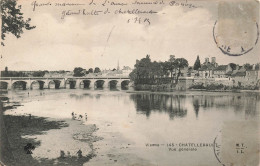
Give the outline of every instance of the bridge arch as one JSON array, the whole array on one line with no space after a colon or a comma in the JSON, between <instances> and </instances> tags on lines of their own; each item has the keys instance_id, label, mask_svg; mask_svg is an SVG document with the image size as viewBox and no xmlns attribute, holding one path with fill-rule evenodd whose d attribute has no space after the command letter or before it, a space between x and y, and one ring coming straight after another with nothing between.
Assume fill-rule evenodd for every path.
<instances>
[{"instance_id":1,"label":"bridge arch","mask_svg":"<svg viewBox=\"0 0 260 166\"><path fill-rule=\"evenodd\" d=\"M121 88L124 89L128 89L129 88L130 80L122 80L121 84Z\"/></svg>"},{"instance_id":2,"label":"bridge arch","mask_svg":"<svg viewBox=\"0 0 260 166\"><path fill-rule=\"evenodd\" d=\"M81 80L79 84L79 88L84 89L90 89L91 87L91 80Z\"/></svg>"},{"instance_id":3,"label":"bridge arch","mask_svg":"<svg viewBox=\"0 0 260 166\"><path fill-rule=\"evenodd\" d=\"M65 82L65 88L70 89L75 89L76 87L77 80L71 79L67 79Z\"/></svg>"},{"instance_id":4,"label":"bridge arch","mask_svg":"<svg viewBox=\"0 0 260 166\"><path fill-rule=\"evenodd\" d=\"M79 88L112 88L127 87L130 83L129 87L132 83L133 82L130 82L128 78L112 77L66 77L68 78L52 77L48 78L42 77L27 77L23 78L13 77L1 77L0 82L0 88L3 89L15 89L19 88L20 89L36 89L36 88L35 84L38 84L39 89L44 89L53 88L58 89L62 88L66 88L66 84L70 89Z\"/></svg>"},{"instance_id":5,"label":"bridge arch","mask_svg":"<svg viewBox=\"0 0 260 166\"><path fill-rule=\"evenodd\" d=\"M27 88L28 84L26 81L25 81L18 80L12 83L12 89L20 89L25 90L29 88Z\"/></svg>"},{"instance_id":6,"label":"bridge arch","mask_svg":"<svg viewBox=\"0 0 260 166\"><path fill-rule=\"evenodd\" d=\"M0 89L6 89L7 91L9 83L5 81L0 81Z\"/></svg>"},{"instance_id":7,"label":"bridge arch","mask_svg":"<svg viewBox=\"0 0 260 166\"><path fill-rule=\"evenodd\" d=\"M94 88L95 88L99 89L104 88L105 81L100 79L98 81L97 79L94 83Z\"/></svg>"},{"instance_id":8,"label":"bridge arch","mask_svg":"<svg viewBox=\"0 0 260 166\"><path fill-rule=\"evenodd\" d=\"M49 80L48 87L50 89L59 89L60 87L61 81L59 80L51 80L50 82ZM54 85L54 86L53 87L53 85Z\"/></svg>"},{"instance_id":9,"label":"bridge arch","mask_svg":"<svg viewBox=\"0 0 260 166\"><path fill-rule=\"evenodd\" d=\"M119 85L120 87L120 81L116 80L110 80L108 83L108 87L111 89L116 89Z\"/></svg>"},{"instance_id":10,"label":"bridge arch","mask_svg":"<svg viewBox=\"0 0 260 166\"><path fill-rule=\"evenodd\" d=\"M30 89L33 89L36 82L38 84L39 88L37 89L44 89L44 87L45 81L39 80L35 80L31 82Z\"/></svg>"}]
</instances>

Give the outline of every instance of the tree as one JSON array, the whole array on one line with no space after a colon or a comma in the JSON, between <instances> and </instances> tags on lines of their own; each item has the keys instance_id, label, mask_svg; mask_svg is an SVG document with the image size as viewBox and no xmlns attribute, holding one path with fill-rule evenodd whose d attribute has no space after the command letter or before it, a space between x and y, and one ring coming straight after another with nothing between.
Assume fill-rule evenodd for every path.
<instances>
[{"instance_id":1,"label":"tree","mask_svg":"<svg viewBox=\"0 0 260 166\"><path fill-rule=\"evenodd\" d=\"M196 70L200 69L201 67L201 63L198 55L197 58L194 64L194 65L193 69Z\"/></svg>"},{"instance_id":2,"label":"tree","mask_svg":"<svg viewBox=\"0 0 260 166\"><path fill-rule=\"evenodd\" d=\"M45 75L45 71L36 71L32 73L32 76L35 77L43 77Z\"/></svg>"},{"instance_id":3,"label":"tree","mask_svg":"<svg viewBox=\"0 0 260 166\"><path fill-rule=\"evenodd\" d=\"M181 75L181 69L186 68L184 67L188 67L188 61L186 59L182 58L177 58L174 62L177 70L178 70L177 76L176 79L176 83L178 83L179 76Z\"/></svg>"},{"instance_id":4,"label":"tree","mask_svg":"<svg viewBox=\"0 0 260 166\"><path fill-rule=\"evenodd\" d=\"M135 82L136 84L137 78L137 69L133 69L135 70L131 70L133 71L129 74L130 80Z\"/></svg>"},{"instance_id":5,"label":"tree","mask_svg":"<svg viewBox=\"0 0 260 166\"><path fill-rule=\"evenodd\" d=\"M100 73L101 71L99 67L95 67L94 72L95 73Z\"/></svg>"},{"instance_id":6,"label":"tree","mask_svg":"<svg viewBox=\"0 0 260 166\"><path fill-rule=\"evenodd\" d=\"M116 71L115 67L112 71Z\"/></svg>"},{"instance_id":7,"label":"tree","mask_svg":"<svg viewBox=\"0 0 260 166\"><path fill-rule=\"evenodd\" d=\"M155 82L155 78L157 77L158 64L155 60L154 62L151 62L151 66L150 67L151 69L149 73L150 83L151 84L153 84Z\"/></svg>"},{"instance_id":8,"label":"tree","mask_svg":"<svg viewBox=\"0 0 260 166\"><path fill-rule=\"evenodd\" d=\"M151 66L151 62L150 55L146 55L146 57L141 59L141 60L136 63L135 68L137 69L136 71L138 83L144 83L148 84L149 82Z\"/></svg>"},{"instance_id":9,"label":"tree","mask_svg":"<svg viewBox=\"0 0 260 166\"><path fill-rule=\"evenodd\" d=\"M152 68L151 60L149 55L145 56L147 57L140 59L142 60L136 60L135 68L129 75L131 80L134 81L135 84L145 84L149 83L150 79L150 77L154 77L152 76L153 74L151 70Z\"/></svg>"},{"instance_id":10,"label":"tree","mask_svg":"<svg viewBox=\"0 0 260 166\"><path fill-rule=\"evenodd\" d=\"M93 73L93 68L89 68L88 72L91 73Z\"/></svg>"},{"instance_id":11,"label":"tree","mask_svg":"<svg viewBox=\"0 0 260 166\"><path fill-rule=\"evenodd\" d=\"M168 62L169 62L167 66L169 71L170 71L171 77L171 83L172 81L173 76L173 72L176 68L175 67L175 63L174 63L176 59L175 60L175 55L170 55L170 58Z\"/></svg>"},{"instance_id":12,"label":"tree","mask_svg":"<svg viewBox=\"0 0 260 166\"><path fill-rule=\"evenodd\" d=\"M233 63L229 63L230 67L231 67L232 71L236 69L236 64Z\"/></svg>"},{"instance_id":13,"label":"tree","mask_svg":"<svg viewBox=\"0 0 260 166\"><path fill-rule=\"evenodd\" d=\"M85 75L83 72L84 69L80 67L75 67L77 68L74 68L73 72L74 72L73 76L76 77L81 77Z\"/></svg>"},{"instance_id":14,"label":"tree","mask_svg":"<svg viewBox=\"0 0 260 166\"><path fill-rule=\"evenodd\" d=\"M162 68L163 76L168 76L169 74L168 67L169 69L168 64L168 62L167 61L165 62L161 62Z\"/></svg>"},{"instance_id":15,"label":"tree","mask_svg":"<svg viewBox=\"0 0 260 166\"><path fill-rule=\"evenodd\" d=\"M160 79L163 74L163 72L162 67L160 62L157 62L155 61L151 63L151 73L150 71L151 76L149 77L153 80L151 82L152 84L157 83L157 84L160 83Z\"/></svg>"},{"instance_id":16,"label":"tree","mask_svg":"<svg viewBox=\"0 0 260 166\"><path fill-rule=\"evenodd\" d=\"M175 59L175 57L171 55L169 60L165 62L155 62L157 61L152 62L149 55L145 56L147 57L140 59L142 60L136 60L135 69L129 74L130 78L136 85L141 84L155 85L156 84L165 84L172 83L172 79L166 78L169 74L170 71L172 74L174 69L176 74L176 70L178 70L178 74L176 78L178 82L178 79L181 73L181 69L188 67L188 62L186 59L182 58Z\"/></svg>"},{"instance_id":17,"label":"tree","mask_svg":"<svg viewBox=\"0 0 260 166\"><path fill-rule=\"evenodd\" d=\"M2 39L1 45L5 46L3 40L5 40L6 34L10 33L17 37L18 38L20 38L22 33L23 33L23 29L30 30L34 28L35 28L35 26L31 26L30 23L31 19L29 18L26 20L24 20L23 13L21 13L21 5L17 6L17 4L16 0L1 0L0 3L1 9L2 27L1 39Z\"/></svg>"},{"instance_id":18,"label":"tree","mask_svg":"<svg viewBox=\"0 0 260 166\"><path fill-rule=\"evenodd\" d=\"M65 70L59 70L58 73L63 74L65 73Z\"/></svg>"},{"instance_id":19,"label":"tree","mask_svg":"<svg viewBox=\"0 0 260 166\"><path fill-rule=\"evenodd\" d=\"M175 55L170 55L169 62L174 62L176 60Z\"/></svg>"},{"instance_id":20,"label":"tree","mask_svg":"<svg viewBox=\"0 0 260 166\"><path fill-rule=\"evenodd\" d=\"M248 63L247 63L243 65L246 70L251 70L252 68L252 66Z\"/></svg>"},{"instance_id":21,"label":"tree","mask_svg":"<svg viewBox=\"0 0 260 166\"><path fill-rule=\"evenodd\" d=\"M16 71L12 71L4 72L6 71L1 71L1 76L4 77L28 77L28 75L20 71L21 72Z\"/></svg>"}]
</instances>

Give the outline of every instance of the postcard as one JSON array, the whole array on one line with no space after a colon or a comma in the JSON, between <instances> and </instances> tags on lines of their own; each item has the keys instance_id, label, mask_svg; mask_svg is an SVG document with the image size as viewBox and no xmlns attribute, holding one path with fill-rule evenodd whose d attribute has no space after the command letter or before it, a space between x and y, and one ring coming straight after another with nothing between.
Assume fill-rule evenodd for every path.
<instances>
[{"instance_id":1,"label":"postcard","mask_svg":"<svg viewBox=\"0 0 260 166\"><path fill-rule=\"evenodd\" d=\"M0 112L0 165L7 166L61 165L82 166L233 166L259 166L260 120L260 90L259 1L255 0L53 0L0 0L1 7Z\"/></svg>"}]
</instances>

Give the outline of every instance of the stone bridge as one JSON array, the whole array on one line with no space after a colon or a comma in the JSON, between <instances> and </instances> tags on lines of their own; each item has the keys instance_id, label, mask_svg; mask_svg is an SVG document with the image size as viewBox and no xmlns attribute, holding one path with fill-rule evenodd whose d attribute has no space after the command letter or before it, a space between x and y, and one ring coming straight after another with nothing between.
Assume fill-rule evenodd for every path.
<instances>
[{"instance_id":1,"label":"stone bridge","mask_svg":"<svg viewBox=\"0 0 260 166\"><path fill-rule=\"evenodd\" d=\"M41 89L48 89L52 88L59 89L66 89L64 88L70 89L87 88L91 89L102 88L121 88L128 87L130 83L130 79L127 77L70 77L66 78L52 77L46 78L48 77L0 77L0 85L1 89L5 89L9 90L18 88L26 90L27 89L33 89L34 85L37 84L40 90Z\"/></svg>"}]
</instances>

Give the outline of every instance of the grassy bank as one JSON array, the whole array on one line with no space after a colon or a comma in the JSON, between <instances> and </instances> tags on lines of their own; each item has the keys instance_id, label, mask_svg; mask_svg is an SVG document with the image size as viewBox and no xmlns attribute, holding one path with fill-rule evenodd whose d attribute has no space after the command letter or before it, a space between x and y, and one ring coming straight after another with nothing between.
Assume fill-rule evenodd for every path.
<instances>
[{"instance_id":1,"label":"grassy bank","mask_svg":"<svg viewBox=\"0 0 260 166\"><path fill-rule=\"evenodd\" d=\"M225 91L237 91L244 90L255 91L259 90L259 87L253 86L245 86L247 87L241 86L229 86L221 84L210 84L205 86L202 84L197 84L190 86L189 89L194 89L201 90L203 89L209 91L216 91L214 90L220 91L218 90Z\"/></svg>"},{"instance_id":2,"label":"grassy bank","mask_svg":"<svg viewBox=\"0 0 260 166\"><path fill-rule=\"evenodd\" d=\"M175 85L167 84L155 85L141 84L143 85L139 84L137 85L135 85L134 88L136 91L149 91L158 92L156 91L161 92L169 92L174 91L175 87Z\"/></svg>"}]
</instances>

